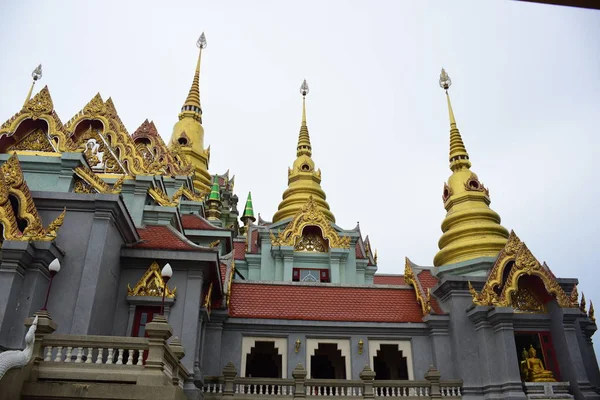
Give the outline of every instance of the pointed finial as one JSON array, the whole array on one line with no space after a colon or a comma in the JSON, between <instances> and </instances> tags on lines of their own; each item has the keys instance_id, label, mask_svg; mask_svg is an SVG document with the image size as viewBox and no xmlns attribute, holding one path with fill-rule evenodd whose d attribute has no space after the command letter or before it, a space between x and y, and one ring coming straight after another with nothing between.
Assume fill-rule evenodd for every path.
<instances>
[{"instance_id":1,"label":"pointed finial","mask_svg":"<svg viewBox=\"0 0 600 400\"><path fill-rule=\"evenodd\" d=\"M242 221L246 218L249 220L255 221L256 220L254 216L253 205L252 201L251 192L249 192L242 217Z\"/></svg>"},{"instance_id":2,"label":"pointed finial","mask_svg":"<svg viewBox=\"0 0 600 400\"><path fill-rule=\"evenodd\" d=\"M581 312L586 313L586 302L584 293L582 292L581 302L580 303L580 307L579 307Z\"/></svg>"},{"instance_id":3,"label":"pointed finial","mask_svg":"<svg viewBox=\"0 0 600 400\"><path fill-rule=\"evenodd\" d=\"M448 92L448 90L452 84L452 82L449 76L443 67L440 74L439 83L440 87L445 90L447 101L450 124L450 155L449 153L450 169L453 171L459 170L465 167L470 169L471 165L469 160L469 156L457 126L450 99Z\"/></svg>"},{"instance_id":4,"label":"pointed finial","mask_svg":"<svg viewBox=\"0 0 600 400\"><path fill-rule=\"evenodd\" d=\"M216 174L214 177L213 183L209 197L209 201L210 200L220 201L220 190L218 177Z\"/></svg>"},{"instance_id":5,"label":"pointed finial","mask_svg":"<svg viewBox=\"0 0 600 400\"><path fill-rule=\"evenodd\" d=\"M593 304L590 300L590 305L588 313L588 316L592 322L596 322L595 321L594 309Z\"/></svg>"},{"instance_id":6,"label":"pointed finial","mask_svg":"<svg viewBox=\"0 0 600 400\"><path fill-rule=\"evenodd\" d=\"M32 75L32 77L34 81L36 81L42 78L42 64L40 64L33 70Z\"/></svg>"},{"instance_id":7,"label":"pointed finial","mask_svg":"<svg viewBox=\"0 0 600 400\"><path fill-rule=\"evenodd\" d=\"M302 109L302 119L297 148L297 156L304 154L308 155L310 158L312 151L307 125L306 118L306 96L309 92L309 88L305 78L300 88L300 92L303 98Z\"/></svg>"},{"instance_id":8,"label":"pointed finial","mask_svg":"<svg viewBox=\"0 0 600 400\"><path fill-rule=\"evenodd\" d=\"M39 64L32 72L31 77L32 75L33 80L26 98L24 105L25 106L31 98L32 92L36 81L42 78L42 64Z\"/></svg>"},{"instance_id":9,"label":"pointed finial","mask_svg":"<svg viewBox=\"0 0 600 400\"><path fill-rule=\"evenodd\" d=\"M207 47L207 43L206 39L205 34L203 31L196 43L197 47L201 49L201 50Z\"/></svg>"}]
</instances>

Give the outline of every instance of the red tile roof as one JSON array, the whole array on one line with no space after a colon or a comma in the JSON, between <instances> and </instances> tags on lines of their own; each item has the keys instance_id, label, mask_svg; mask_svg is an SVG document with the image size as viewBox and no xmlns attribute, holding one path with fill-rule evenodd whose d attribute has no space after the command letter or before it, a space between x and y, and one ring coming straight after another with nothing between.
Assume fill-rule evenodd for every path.
<instances>
[{"instance_id":1,"label":"red tile roof","mask_svg":"<svg viewBox=\"0 0 600 400\"><path fill-rule=\"evenodd\" d=\"M132 247L137 248L158 249L173 250L202 251L210 251L207 249L203 249L196 246L167 226L147 226L143 228L138 228L138 231L141 241Z\"/></svg>"},{"instance_id":2,"label":"red tile roof","mask_svg":"<svg viewBox=\"0 0 600 400\"><path fill-rule=\"evenodd\" d=\"M245 249L246 243L241 241L234 241L234 259L239 260L244 260L245 258Z\"/></svg>"},{"instance_id":3,"label":"red tile roof","mask_svg":"<svg viewBox=\"0 0 600 400\"><path fill-rule=\"evenodd\" d=\"M360 247L359 242L357 242L355 247L355 251L356 259L365 259L367 258L363 253Z\"/></svg>"},{"instance_id":4,"label":"red tile roof","mask_svg":"<svg viewBox=\"0 0 600 400\"><path fill-rule=\"evenodd\" d=\"M215 226L211 224L206 220L198 215L192 214L186 214L181 216L183 228L186 229L210 230L225 230L225 229Z\"/></svg>"},{"instance_id":5,"label":"red tile roof","mask_svg":"<svg viewBox=\"0 0 600 400\"><path fill-rule=\"evenodd\" d=\"M243 283L233 281L232 286L232 294L229 313L232 317L270 319L369 322L422 322L422 312L412 289L405 289L366 287L313 286L294 284Z\"/></svg>"},{"instance_id":6,"label":"red tile roof","mask_svg":"<svg viewBox=\"0 0 600 400\"><path fill-rule=\"evenodd\" d=\"M220 263L220 268L221 282L225 282L227 270L227 265L223 263Z\"/></svg>"},{"instance_id":7,"label":"red tile roof","mask_svg":"<svg viewBox=\"0 0 600 400\"><path fill-rule=\"evenodd\" d=\"M386 285L405 285L404 276L402 275L376 275L378 274L374 275L373 283L375 284Z\"/></svg>"}]
</instances>

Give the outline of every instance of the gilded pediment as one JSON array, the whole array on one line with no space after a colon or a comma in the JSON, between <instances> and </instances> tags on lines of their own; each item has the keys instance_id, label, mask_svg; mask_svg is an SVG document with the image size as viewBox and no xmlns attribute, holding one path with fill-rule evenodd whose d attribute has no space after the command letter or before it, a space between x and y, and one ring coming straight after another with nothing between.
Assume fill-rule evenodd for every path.
<instances>
[{"instance_id":1,"label":"gilded pediment","mask_svg":"<svg viewBox=\"0 0 600 400\"><path fill-rule=\"evenodd\" d=\"M128 287L127 296L138 296L163 297L163 289L166 288L165 297L170 298L175 298L176 294L176 288L170 289L166 285L160 273L160 268L157 262L153 262L141 278L132 289L128 283Z\"/></svg>"}]
</instances>

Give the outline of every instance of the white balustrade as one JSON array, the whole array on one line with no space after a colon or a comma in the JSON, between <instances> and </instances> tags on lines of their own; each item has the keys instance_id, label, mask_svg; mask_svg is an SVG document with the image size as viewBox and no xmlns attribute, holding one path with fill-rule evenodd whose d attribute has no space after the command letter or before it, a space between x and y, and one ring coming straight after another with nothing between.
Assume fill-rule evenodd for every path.
<instances>
[{"instance_id":1,"label":"white balustrade","mask_svg":"<svg viewBox=\"0 0 600 400\"><path fill-rule=\"evenodd\" d=\"M106 348L106 358L104 348L85 347L81 346L77 347L67 346L46 346L44 350L45 357L44 362L61 363L72 363L117 365L138 366L143 365L143 350L139 349L116 348ZM170 366L166 368L172 373Z\"/></svg>"}]
</instances>

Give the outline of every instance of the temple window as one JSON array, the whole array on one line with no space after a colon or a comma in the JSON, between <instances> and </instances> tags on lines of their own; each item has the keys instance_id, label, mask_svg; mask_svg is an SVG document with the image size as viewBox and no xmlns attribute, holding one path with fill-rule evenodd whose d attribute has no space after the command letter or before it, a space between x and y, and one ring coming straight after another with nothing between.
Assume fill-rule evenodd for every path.
<instances>
[{"instance_id":1,"label":"temple window","mask_svg":"<svg viewBox=\"0 0 600 400\"><path fill-rule=\"evenodd\" d=\"M242 337L242 344L241 377L278 378L287 378L287 338L259 337Z\"/></svg>"},{"instance_id":2,"label":"temple window","mask_svg":"<svg viewBox=\"0 0 600 400\"><path fill-rule=\"evenodd\" d=\"M155 315L160 314L160 306L137 306L135 310L134 320L132 330L132 337L145 337L146 333L145 328L147 323L152 322Z\"/></svg>"},{"instance_id":3,"label":"temple window","mask_svg":"<svg viewBox=\"0 0 600 400\"><path fill-rule=\"evenodd\" d=\"M414 380L411 344L409 340L369 340L368 345L370 362L370 366L376 374L375 379L382 380Z\"/></svg>"},{"instance_id":4,"label":"temple window","mask_svg":"<svg viewBox=\"0 0 600 400\"><path fill-rule=\"evenodd\" d=\"M292 272L292 280L296 282L319 282L330 283L329 269L316 269L298 268L294 268Z\"/></svg>"},{"instance_id":5,"label":"temple window","mask_svg":"<svg viewBox=\"0 0 600 400\"><path fill-rule=\"evenodd\" d=\"M187 145L188 142L186 138L179 138L178 141L179 144L182 145Z\"/></svg>"},{"instance_id":6,"label":"temple window","mask_svg":"<svg viewBox=\"0 0 600 400\"><path fill-rule=\"evenodd\" d=\"M312 252L327 252L329 248L328 241L324 239L320 228L316 226L306 226L302 232L302 236L298 240L294 248L295 251Z\"/></svg>"},{"instance_id":7,"label":"temple window","mask_svg":"<svg viewBox=\"0 0 600 400\"><path fill-rule=\"evenodd\" d=\"M306 339L306 362L308 375L307 378L318 379L351 379L350 348L350 341L342 339Z\"/></svg>"},{"instance_id":8,"label":"temple window","mask_svg":"<svg viewBox=\"0 0 600 400\"><path fill-rule=\"evenodd\" d=\"M516 349L519 361L519 368L522 381L538 381L546 375L551 376L555 380L560 381L560 373L552 338L549 332L530 332L523 331L519 332L515 332L515 339Z\"/></svg>"},{"instance_id":9,"label":"temple window","mask_svg":"<svg viewBox=\"0 0 600 400\"><path fill-rule=\"evenodd\" d=\"M408 370L407 357L403 355L402 351L398 349L398 344L382 344L376 354L373 361L374 367L374 371L376 375L375 379L382 380L408 380Z\"/></svg>"}]
</instances>

